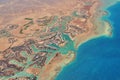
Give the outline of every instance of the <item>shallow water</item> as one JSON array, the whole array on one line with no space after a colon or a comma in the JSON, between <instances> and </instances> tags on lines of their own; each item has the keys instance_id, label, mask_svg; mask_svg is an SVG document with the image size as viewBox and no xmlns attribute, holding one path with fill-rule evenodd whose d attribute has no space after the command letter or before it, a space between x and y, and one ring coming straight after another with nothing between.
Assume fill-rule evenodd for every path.
<instances>
[{"instance_id":1,"label":"shallow water","mask_svg":"<svg viewBox=\"0 0 120 80\"><path fill-rule=\"evenodd\" d=\"M107 20L110 20L113 24L112 23L113 29L113 36L114 37L110 38L104 36L96 39L90 40L79 47L78 54L77 52L77 57L74 62L73 62L69 65L64 68L61 73L57 76L56 80L120 80L120 23L120 3L118 3L108 8L108 10L111 14L111 16L109 16Z\"/></svg>"}]
</instances>

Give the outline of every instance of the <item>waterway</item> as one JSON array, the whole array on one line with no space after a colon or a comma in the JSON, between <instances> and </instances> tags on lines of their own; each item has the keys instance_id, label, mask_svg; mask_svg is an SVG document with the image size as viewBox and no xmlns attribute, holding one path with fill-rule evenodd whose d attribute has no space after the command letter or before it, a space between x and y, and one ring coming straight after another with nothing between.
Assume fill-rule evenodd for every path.
<instances>
[{"instance_id":1,"label":"waterway","mask_svg":"<svg viewBox=\"0 0 120 80\"><path fill-rule=\"evenodd\" d=\"M117 2L117 3L113 5L108 8L107 7L107 12L108 10L110 14L111 15L107 16L107 21L108 19L111 23L112 21L113 35L112 37L108 37L104 36L94 39L88 41L80 46L77 52L77 56L75 60L64 68L63 69L60 73L56 78L56 80L120 80L120 2Z\"/></svg>"}]
</instances>

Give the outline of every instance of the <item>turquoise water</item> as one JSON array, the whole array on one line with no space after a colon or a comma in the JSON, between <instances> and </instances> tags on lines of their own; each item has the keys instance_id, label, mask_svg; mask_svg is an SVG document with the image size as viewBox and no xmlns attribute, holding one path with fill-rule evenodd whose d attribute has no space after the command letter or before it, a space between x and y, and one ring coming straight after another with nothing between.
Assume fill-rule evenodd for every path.
<instances>
[{"instance_id":1,"label":"turquoise water","mask_svg":"<svg viewBox=\"0 0 120 80\"><path fill-rule=\"evenodd\" d=\"M105 36L95 39L89 41L80 46L78 52L77 56L74 62L73 62L64 68L61 73L57 76L56 80L120 80L120 2L108 8L108 11L112 14L107 18L112 22L113 30L113 37L111 38L105 37Z\"/></svg>"}]
</instances>

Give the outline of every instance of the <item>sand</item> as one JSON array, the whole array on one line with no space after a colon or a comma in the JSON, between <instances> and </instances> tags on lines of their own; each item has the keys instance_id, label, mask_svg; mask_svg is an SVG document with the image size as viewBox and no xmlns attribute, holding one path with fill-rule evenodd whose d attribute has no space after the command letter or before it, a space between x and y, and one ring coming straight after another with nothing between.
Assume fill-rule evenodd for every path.
<instances>
[{"instance_id":1,"label":"sand","mask_svg":"<svg viewBox=\"0 0 120 80\"><path fill-rule=\"evenodd\" d=\"M0 12L0 14L3 14L0 17L1 23L0 21L1 26L0 29L4 28L6 25L7 24L20 24L18 29L11 31L11 32L15 37L17 40L18 41L11 46L15 46L23 44L25 40L29 39L30 38L38 40L38 39L39 38L30 36L36 29L38 29L42 30L43 28L44 27L39 27L39 29L36 25L32 25L35 27L30 27L29 29L24 31L25 34L20 34L19 32L23 27L23 25L27 22L23 19L27 17L36 19L41 17L55 15L59 16L63 16L72 15L70 14L74 11L72 10L81 10L81 9L83 6L85 4L78 0L61 0L61 2L58 2L59 0L52 3L46 0L45 0L44 4L36 0L33 1L33 4L31 1L25 0L24 0L18 5L19 0L14 0L14 1L9 4L10 3L5 3L9 5L7 7L10 7L10 10L5 10L2 9L4 8L6 9L6 6L2 5L0 5L0 10L4 10L2 12ZM76 21L71 22L72 24L74 23L80 27L81 26L83 26L87 28L87 30L85 33L81 34L76 34L74 38L71 39L74 41L74 45L76 49L82 44L89 40L102 36L112 36L112 30L111 26L108 22L104 21L101 21L100 17L104 15L103 13L104 11L99 12L101 11L98 9L102 8L100 6L102 5L99 0L83 0L86 1L86 2L89 1L95 2L90 8L87 12L90 17L86 19L82 18L80 19L76 19ZM75 59L75 55L76 53L69 51L70 52L65 55L64 55L60 53L57 54L57 56L54 56L49 63L45 65L42 69L38 69L30 68L26 70L26 72L37 75L41 78L38 80L54 80L54 79L60 72L64 67L65 66ZM8 38L4 37L5 38L0 38L0 44L4 44L0 46L0 51L4 51L6 49L12 44L8 43ZM85 22L85 25L82 25L78 22ZM24 2L28 2L28 3L26 6ZM32 6L27 5L30 4L32 5ZM21 6L22 4L22 8L19 8ZM19 11L16 11L17 8L17 10L19 9ZM63 45L60 46L64 46L64 43ZM41 4L41 6L38 5ZM50 5L53 4L55 5Z\"/></svg>"}]
</instances>

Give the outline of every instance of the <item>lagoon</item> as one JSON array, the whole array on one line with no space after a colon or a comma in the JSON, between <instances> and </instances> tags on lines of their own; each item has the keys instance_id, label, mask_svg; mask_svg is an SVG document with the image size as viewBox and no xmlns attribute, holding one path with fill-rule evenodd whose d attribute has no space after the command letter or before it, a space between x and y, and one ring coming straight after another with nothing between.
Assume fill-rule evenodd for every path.
<instances>
[{"instance_id":1,"label":"lagoon","mask_svg":"<svg viewBox=\"0 0 120 80\"><path fill-rule=\"evenodd\" d=\"M106 20L110 20L111 23L112 21L113 35L112 37L108 37L104 36L94 39L88 41L80 46L77 52L76 59L64 68L63 69L60 74L56 77L56 80L120 80L120 2L119 2L114 5L111 6L106 10L109 11L111 15L107 17L108 19Z\"/></svg>"}]
</instances>

